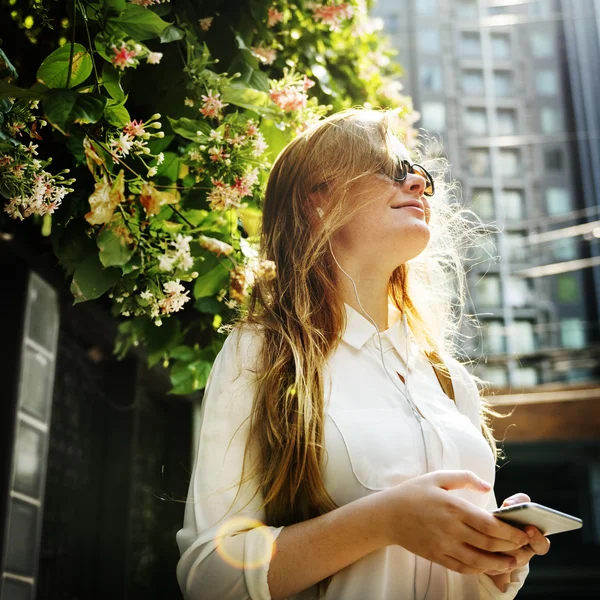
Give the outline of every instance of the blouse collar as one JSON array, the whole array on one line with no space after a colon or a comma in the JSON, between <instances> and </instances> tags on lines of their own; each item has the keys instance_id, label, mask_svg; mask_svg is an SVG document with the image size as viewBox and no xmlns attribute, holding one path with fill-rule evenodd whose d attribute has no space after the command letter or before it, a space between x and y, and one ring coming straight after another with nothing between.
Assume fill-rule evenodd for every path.
<instances>
[{"instance_id":1,"label":"blouse collar","mask_svg":"<svg viewBox=\"0 0 600 600\"><path fill-rule=\"evenodd\" d=\"M379 340L374 324L359 312L348 304L344 302L347 316L347 324L342 339L354 348L359 349L371 338L375 338L373 342L379 349ZM386 350L393 346L403 359L406 354L406 337L400 316L401 314L395 306L389 304L390 309L397 317L393 325L385 331L380 333L383 349ZM413 355L413 348L411 342L412 336L409 331L409 355Z\"/></svg>"}]
</instances>

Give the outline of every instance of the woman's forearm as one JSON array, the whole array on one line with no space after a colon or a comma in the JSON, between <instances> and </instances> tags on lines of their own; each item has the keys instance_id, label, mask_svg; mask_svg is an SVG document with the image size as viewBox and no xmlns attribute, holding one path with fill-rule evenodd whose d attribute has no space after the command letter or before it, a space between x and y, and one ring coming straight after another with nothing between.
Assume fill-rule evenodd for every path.
<instances>
[{"instance_id":1,"label":"woman's forearm","mask_svg":"<svg viewBox=\"0 0 600 600\"><path fill-rule=\"evenodd\" d=\"M382 520L383 510L381 506L379 493L375 493L345 505L321 516L285 527L277 537L268 575L268 583L272 599L279 600L300 592L378 549L385 547L389 543L383 534L385 526Z\"/></svg>"}]
</instances>

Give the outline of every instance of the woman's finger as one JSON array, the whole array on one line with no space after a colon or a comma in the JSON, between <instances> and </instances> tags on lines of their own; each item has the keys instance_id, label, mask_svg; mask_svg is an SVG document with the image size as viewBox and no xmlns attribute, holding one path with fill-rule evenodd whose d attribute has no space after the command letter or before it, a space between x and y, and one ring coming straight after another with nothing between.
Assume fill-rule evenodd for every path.
<instances>
[{"instance_id":1,"label":"woman's finger","mask_svg":"<svg viewBox=\"0 0 600 600\"><path fill-rule=\"evenodd\" d=\"M542 555L546 554L550 548L550 540L539 531L536 527L532 526L528 526L525 528L525 532L532 531L534 536L529 539L529 545L531 549L535 554Z\"/></svg>"},{"instance_id":2,"label":"woman's finger","mask_svg":"<svg viewBox=\"0 0 600 600\"><path fill-rule=\"evenodd\" d=\"M517 493L505 499L501 507L509 506L511 505L518 504L531 501L530 497L524 493Z\"/></svg>"},{"instance_id":3,"label":"woman's finger","mask_svg":"<svg viewBox=\"0 0 600 600\"><path fill-rule=\"evenodd\" d=\"M475 529L469 525L463 523L460 532L460 538L472 546L490 552L506 552L512 550L516 550L524 545L510 540L495 537L491 537ZM523 539L525 546L528 543Z\"/></svg>"},{"instance_id":4,"label":"woman's finger","mask_svg":"<svg viewBox=\"0 0 600 600\"><path fill-rule=\"evenodd\" d=\"M507 554L490 552L480 550L467 544L461 544L453 554L456 559L463 563L478 569L487 570L497 570L501 571L516 568L517 562L515 557Z\"/></svg>"}]
</instances>

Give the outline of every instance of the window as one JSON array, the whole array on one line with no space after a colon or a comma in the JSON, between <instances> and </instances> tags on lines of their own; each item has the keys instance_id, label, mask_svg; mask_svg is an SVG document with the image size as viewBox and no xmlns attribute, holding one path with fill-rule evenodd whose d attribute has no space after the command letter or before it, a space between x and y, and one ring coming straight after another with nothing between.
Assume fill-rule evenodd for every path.
<instances>
[{"instance_id":1,"label":"window","mask_svg":"<svg viewBox=\"0 0 600 600\"><path fill-rule=\"evenodd\" d=\"M541 58L551 57L553 55L552 38L549 31L536 31L531 34L530 42L531 44L531 50L534 57Z\"/></svg>"},{"instance_id":2,"label":"window","mask_svg":"<svg viewBox=\"0 0 600 600\"><path fill-rule=\"evenodd\" d=\"M465 114L465 122L467 133L474 135L488 135L488 127L486 109L482 108L467 108Z\"/></svg>"},{"instance_id":3,"label":"window","mask_svg":"<svg viewBox=\"0 0 600 600\"><path fill-rule=\"evenodd\" d=\"M559 90L559 86L557 72L553 69L543 69L536 72L535 80L537 92L541 95L552 96L557 95Z\"/></svg>"},{"instance_id":4,"label":"window","mask_svg":"<svg viewBox=\"0 0 600 600\"><path fill-rule=\"evenodd\" d=\"M581 299L579 285L579 279L576 273L563 273L556 276L557 292L559 302L564 303L573 303L577 302Z\"/></svg>"},{"instance_id":5,"label":"window","mask_svg":"<svg viewBox=\"0 0 600 600\"><path fill-rule=\"evenodd\" d=\"M489 150L484 148L469 149L469 170L472 175L477 176L488 176L490 172L490 159Z\"/></svg>"},{"instance_id":6,"label":"window","mask_svg":"<svg viewBox=\"0 0 600 600\"><path fill-rule=\"evenodd\" d=\"M546 191L546 208L549 216L563 214L570 211L571 209L570 195L568 189L559 187L549 187Z\"/></svg>"},{"instance_id":7,"label":"window","mask_svg":"<svg viewBox=\"0 0 600 600\"><path fill-rule=\"evenodd\" d=\"M532 306L534 302L534 295L531 280L509 276L507 283L507 293L510 306L515 307L521 307Z\"/></svg>"},{"instance_id":8,"label":"window","mask_svg":"<svg viewBox=\"0 0 600 600\"><path fill-rule=\"evenodd\" d=\"M470 20L478 18L478 8L476 0L457 0L457 3L455 7L456 17L460 19Z\"/></svg>"},{"instance_id":9,"label":"window","mask_svg":"<svg viewBox=\"0 0 600 600\"><path fill-rule=\"evenodd\" d=\"M550 172L559 171L563 171L563 151L560 149L550 149L544 151L544 166L545 170Z\"/></svg>"},{"instance_id":10,"label":"window","mask_svg":"<svg viewBox=\"0 0 600 600\"><path fill-rule=\"evenodd\" d=\"M438 29L428 28L423 28L418 33L418 46L421 52L428 54L435 54L440 52L440 35Z\"/></svg>"},{"instance_id":11,"label":"window","mask_svg":"<svg viewBox=\"0 0 600 600\"><path fill-rule=\"evenodd\" d=\"M500 175L504 177L509 177L518 175L520 172L520 154L519 150L505 149L500 149L498 155L498 160Z\"/></svg>"},{"instance_id":12,"label":"window","mask_svg":"<svg viewBox=\"0 0 600 600\"><path fill-rule=\"evenodd\" d=\"M427 102L423 104L421 112L422 120L422 126L427 129L438 131L439 130L445 130L446 122L445 104L438 102Z\"/></svg>"},{"instance_id":13,"label":"window","mask_svg":"<svg viewBox=\"0 0 600 600\"><path fill-rule=\"evenodd\" d=\"M390 34L394 34L398 32L399 26L398 28L399 22L398 14L394 13L393 14L389 14L383 19L384 27L384 31Z\"/></svg>"},{"instance_id":14,"label":"window","mask_svg":"<svg viewBox=\"0 0 600 600\"><path fill-rule=\"evenodd\" d=\"M525 233L521 232L507 232L505 235L507 251L508 256L507 257L509 262L521 262L525 259L526 239Z\"/></svg>"},{"instance_id":15,"label":"window","mask_svg":"<svg viewBox=\"0 0 600 600\"><path fill-rule=\"evenodd\" d=\"M534 0L529 3L530 14L534 17L547 17L551 16L552 12L552 8L550 0Z\"/></svg>"},{"instance_id":16,"label":"window","mask_svg":"<svg viewBox=\"0 0 600 600\"><path fill-rule=\"evenodd\" d=\"M463 32L461 36L460 47L460 54L466 57L472 57L481 55L481 43L480 34L477 32Z\"/></svg>"},{"instance_id":17,"label":"window","mask_svg":"<svg viewBox=\"0 0 600 600\"><path fill-rule=\"evenodd\" d=\"M492 33L491 38L492 54L494 59L509 59L511 54L510 49L510 39L509 34L497 33Z\"/></svg>"},{"instance_id":18,"label":"window","mask_svg":"<svg viewBox=\"0 0 600 600\"><path fill-rule=\"evenodd\" d=\"M494 218L494 207L492 189L487 189L475 188L472 193L472 206L473 210L480 218L485 220Z\"/></svg>"},{"instance_id":19,"label":"window","mask_svg":"<svg viewBox=\"0 0 600 600\"><path fill-rule=\"evenodd\" d=\"M503 321L499 320L491 320L481 327L483 351L486 354L502 354L506 353L505 333L504 330Z\"/></svg>"},{"instance_id":20,"label":"window","mask_svg":"<svg viewBox=\"0 0 600 600\"><path fill-rule=\"evenodd\" d=\"M515 135L517 131L516 116L516 111L513 109L497 109L497 127L498 135Z\"/></svg>"},{"instance_id":21,"label":"window","mask_svg":"<svg viewBox=\"0 0 600 600\"><path fill-rule=\"evenodd\" d=\"M463 72L461 80L462 84L462 89L465 94L472 95L484 95L484 83L483 72L480 70L467 70Z\"/></svg>"},{"instance_id":22,"label":"window","mask_svg":"<svg viewBox=\"0 0 600 600\"><path fill-rule=\"evenodd\" d=\"M481 373L480 378L490 383L490 387L507 387L508 383L507 372L505 367L499 366L486 366L479 369Z\"/></svg>"},{"instance_id":23,"label":"window","mask_svg":"<svg viewBox=\"0 0 600 600\"><path fill-rule=\"evenodd\" d=\"M430 65L421 65L420 70L420 79L422 88L427 91L434 92L441 92L443 88L443 81L442 70L440 66Z\"/></svg>"},{"instance_id":24,"label":"window","mask_svg":"<svg viewBox=\"0 0 600 600\"><path fill-rule=\"evenodd\" d=\"M513 349L516 354L525 354L535 352L535 344L533 322L526 320L515 320L512 326L511 330L513 345Z\"/></svg>"},{"instance_id":25,"label":"window","mask_svg":"<svg viewBox=\"0 0 600 600\"><path fill-rule=\"evenodd\" d=\"M506 219L511 220L521 220L524 216L524 203L522 190L513 190L505 189L502 190L501 201Z\"/></svg>"},{"instance_id":26,"label":"window","mask_svg":"<svg viewBox=\"0 0 600 600\"><path fill-rule=\"evenodd\" d=\"M549 107L543 107L541 110L541 129L544 134L553 134L563 130L562 114L556 109Z\"/></svg>"},{"instance_id":27,"label":"window","mask_svg":"<svg viewBox=\"0 0 600 600\"><path fill-rule=\"evenodd\" d=\"M586 338L585 325L583 320L576 318L568 318L560 320L561 345L566 348L583 348L586 344Z\"/></svg>"},{"instance_id":28,"label":"window","mask_svg":"<svg viewBox=\"0 0 600 600\"><path fill-rule=\"evenodd\" d=\"M422 16L429 16L436 15L438 10L438 4L437 0L419 0L416 5L416 9L417 15Z\"/></svg>"},{"instance_id":29,"label":"window","mask_svg":"<svg viewBox=\"0 0 600 600\"><path fill-rule=\"evenodd\" d=\"M479 280L477 284L476 284L478 304L483 307L500 307L502 304L501 295L500 280L498 276L494 275L487 275Z\"/></svg>"},{"instance_id":30,"label":"window","mask_svg":"<svg viewBox=\"0 0 600 600\"><path fill-rule=\"evenodd\" d=\"M578 244L574 237L567 237L553 241L551 247L554 259L563 261L574 260L579 257Z\"/></svg>"},{"instance_id":31,"label":"window","mask_svg":"<svg viewBox=\"0 0 600 600\"><path fill-rule=\"evenodd\" d=\"M508 71L495 71L494 74L494 87L495 95L500 97L504 97L513 95L513 79L512 74Z\"/></svg>"},{"instance_id":32,"label":"window","mask_svg":"<svg viewBox=\"0 0 600 600\"><path fill-rule=\"evenodd\" d=\"M524 388L525 387L532 387L538 385L538 373L536 368L532 367L517 367L513 372L513 385Z\"/></svg>"}]
</instances>

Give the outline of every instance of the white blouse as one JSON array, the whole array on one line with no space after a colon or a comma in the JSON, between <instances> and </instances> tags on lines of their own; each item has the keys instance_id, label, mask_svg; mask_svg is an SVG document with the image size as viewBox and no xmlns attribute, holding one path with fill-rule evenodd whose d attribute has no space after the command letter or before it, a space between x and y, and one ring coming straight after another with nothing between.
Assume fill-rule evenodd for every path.
<instances>
[{"instance_id":1,"label":"white blouse","mask_svg":"<svg viewBox=\"0 0 600 600\"><path fill-rule=\"evenodd\" d=\"M271 600L267 579L274 542L283 528L265 525L265 510L257 510L263 499L262 491L242 510L258 486L250 482L244 485L235 505L231 507L239 482L253 396L252 375L261 340L260 330L246 326L237 328L228 336L211 369L200 411L199 441L185 511L183 528L176 535L181 556L177 566L177 577L185 600ZM343 339L326 364L325 383L325 450L324 482L330 495L340 506L427 472L421 432L409 404L384 371L374 324L346 303L348 322ZM457 404L444 394L426 355L419 349L411 333L407 341L400 318L381 334L385 363L390 375L403 374L422 419L431 470L469 470L494 485L495 467L492 451L481 432L478 388L466 368L455 359L443 356L452 376ZM414 600L415 564L417 600L423 600L432 568L427 600L513 600L530 571L528 565L514 570L505 592L500 592L488 575L464 575L428 561L396 544L374 551L334 574L325 600ZM495 493L462 489L449 491L488 511L497 508ZM316 585L288 598L295 600L317 599ZM224 542L217 548L215 537L225 535Z\"/></svg>"}]
</instances>

